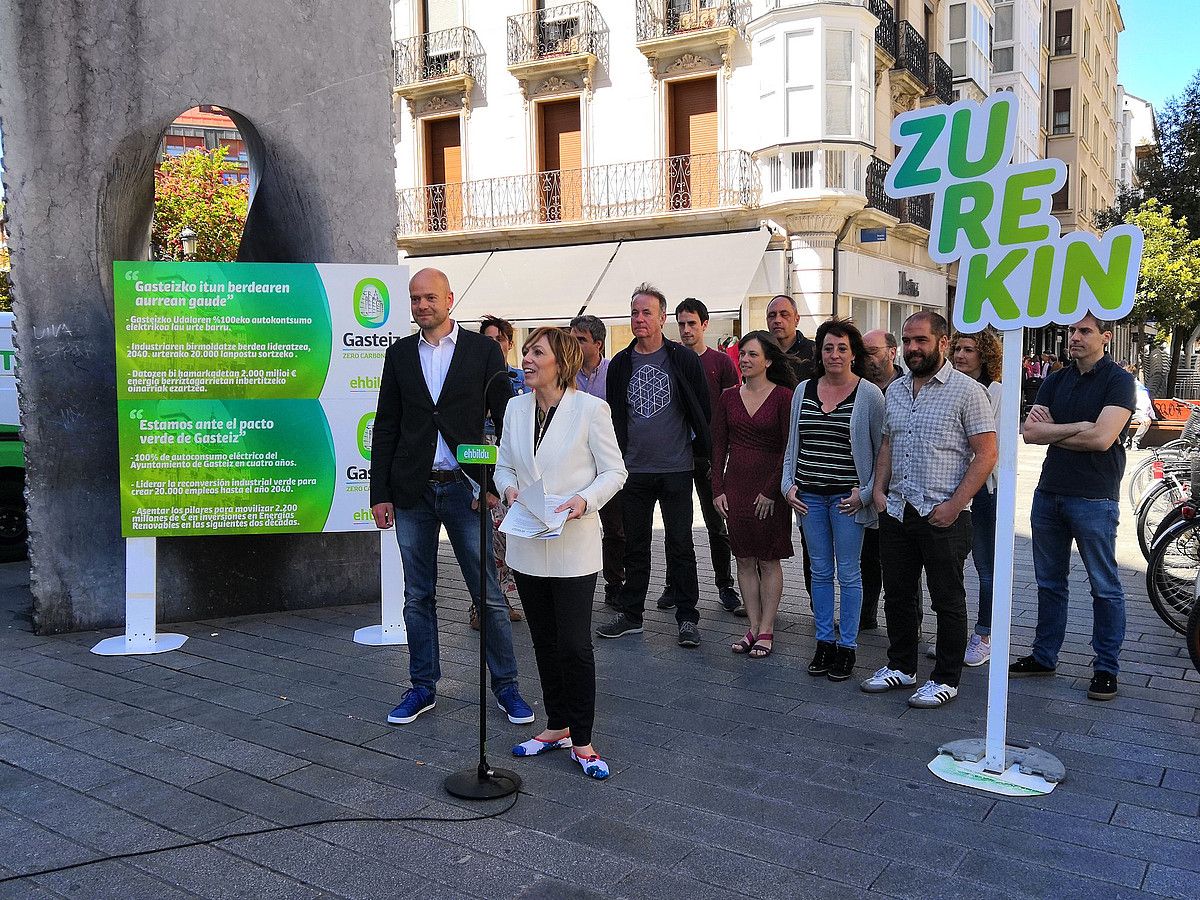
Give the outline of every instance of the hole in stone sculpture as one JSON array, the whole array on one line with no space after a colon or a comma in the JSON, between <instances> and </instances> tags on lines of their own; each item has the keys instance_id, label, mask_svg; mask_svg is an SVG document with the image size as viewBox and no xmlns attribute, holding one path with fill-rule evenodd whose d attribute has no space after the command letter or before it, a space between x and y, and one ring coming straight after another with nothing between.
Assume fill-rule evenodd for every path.
<instances>
[{"instance_id":1,"label":"hole in stone sculpture","mask_svg":"<svg viewBox=\"0 0 1200 900\"><path fill-rule=\"evenodd\" d=\"M161 139L160 154L155 167L154 210L151 231L151 258L164 260L229 261L237 260L254 184L249 143L236 114L216 105L204 104L185 111L167 127Z\"/></svg>"}]
</instances>

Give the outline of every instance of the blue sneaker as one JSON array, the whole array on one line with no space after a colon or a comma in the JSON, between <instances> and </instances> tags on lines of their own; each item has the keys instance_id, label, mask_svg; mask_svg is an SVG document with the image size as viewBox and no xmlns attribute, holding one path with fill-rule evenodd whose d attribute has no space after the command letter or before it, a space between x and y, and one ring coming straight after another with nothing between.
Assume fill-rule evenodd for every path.
<instances>
[{"instance_id":1,"label":"blue sneaker","mask_svg":"<svg viewBox=\"0 0 1200 900\"><path fill-rule=\"evenodd\" d=\"M414 686L407 690L403 696L400 704L386 717L389 724L407 724L412 722L423 713L433 709L435 705L435 693L432 689Z\"/></svg>"},{"instance_id":2,"label":"blue sneaker","mask_svg":"<svg viewBox=\"0 0 1200 900\"><path fill-rule=\"evenodd\" d=\"M496 694L499 708L506 713L510 722L514 724L528 724L533 722L535 718L533 710L525 701L520 694L517 686L513 684L504 688Z\"/></svg>"}]
</instances>

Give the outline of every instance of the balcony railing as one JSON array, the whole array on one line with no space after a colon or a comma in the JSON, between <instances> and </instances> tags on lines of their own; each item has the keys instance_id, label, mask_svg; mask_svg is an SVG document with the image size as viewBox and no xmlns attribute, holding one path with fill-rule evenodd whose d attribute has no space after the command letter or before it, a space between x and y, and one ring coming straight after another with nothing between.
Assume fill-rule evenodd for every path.
<instances>
[{"instance_id":1,"label":"balcony railing","mask_svg":"<svg viewBox=\"0 0 1200 900\"><path fill-rule=\"evenodd\" d=\"M476 231L561 222L593 222L690 210L755 207L762 192L750 154L741 150L648 160L570 170L559 170L446 185L432 185L398 192L401 233L407 235L461 231Z\"/></svg>"},{"instance_id":2,"label":"balcony railing","mask_svg":"<svg viewBox=\"0 0 1200 900\"><path fill-rule=\"evenodd\" d=\"M394 59L395 87L400 88L458 75L468 75L476 81L482 81L485 64L485 53L476 33L471 28L457 27L423 34L395 43Z\"/></svg>"},{"instance_id":3,"label":"balcony railing","mask_svg":"<svg viewBox=\"0 0 1200 900\"><path fill-rule=\"evenodd\" d=\"M863 194L865 190L866 150L859 145L819 144L790 144L777 146L757 152L756 158L762 174L766 199L772 201L795 199L795 195L814 195L835 191L845 191Z\"/></svg>"},{"instance_id":4,"label":"balcony railing","mask_svg":"<svg viewBox=\"0 0 1200 900\"><path fill-rule=\"evenodd\" d=\"M894 11L888 0L868 0L868 9L880 20L875 32L875 43L895 60L897 56L897 31Z\"/></svg>"},{"instance_id":5,"label":"balcony railing","mask_svg":"<svg viewBox=\"0 0 1200 900\"><path fill-rule=\"evenodd\" d=\"M932 195L923 195L904 199L903 204L901 221L918 226L928 231L931 227L932 213Z\"/></svg>"},{"instance_id":6,"label":"balcony railing","mask_svg":"<svg viewBox=\"0 0 1200 900\"><path fill-rule=\"evenodd\" d=\"M908 71L921 83L927 85L929 81L929 53L926 42L917 32L911 23L905 20L899 23L896 62L894 68Z\"/></svg>"},{"instance_id":7,"label":"balcony railing","mask_svg":"<svg viewBox=\"0 0 1200 900\"><path fill-rule=\"evenodd\" d=\"M642 42L718 28L737 28L737 23L734 0L637 0L637 41Z\"/></svg>"},{"instance_id":8,"label":"balcony railing","mask_svg":"<svg viewBox=\"0 0 1200 900\"><path fill-rule=\"evenodd\" d=\"M879 210L898 219L901 217L900 201L887 195L885 191L885 182L890 167L888 163L872 155L867 171L866 188L867 206Z\"/></svg>"},{"instance_id":9,"label":"balcony railing","mask_svg":"<svg viewBox=\"0 0 1200 900\"><path fill-rule=\"evenodd\" d=\"M584 54L590 54L602 59L605 55L606 30L599 12L592 2L573 2L528 13L509 16L507 22L508 66L514 66L546 59Z\"/></svg>"},{"instance_id":10,"label":"balcony railing","mask_svg":"<svg viewBox=\"0 0 1200 900\"><path fill-rule=\"evenodd\" d=\"M936 52L931 52L929 56L930 88L928 96L936 97L941 103L948 104L954 103L953 72L949 64Z\"/></svg>"}]
</instances>

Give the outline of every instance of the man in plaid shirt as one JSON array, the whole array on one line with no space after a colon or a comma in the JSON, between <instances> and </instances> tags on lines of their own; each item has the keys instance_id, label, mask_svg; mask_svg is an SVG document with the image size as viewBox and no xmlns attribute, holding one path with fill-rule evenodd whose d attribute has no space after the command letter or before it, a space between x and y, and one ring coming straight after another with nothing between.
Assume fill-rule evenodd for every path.
<instances>
[{"instance_id":1,"label":"man in plaid shirt","mask_svg":"<svg viewBox=\"0 0 1200 900\"><path fill-rule=\"evenodd\" d=\"M883 441L876 461L874 501L880 514L879 537L889 643L888 663L862 684L863 691L877 693L916 685L921 617L921 574L923 569L937 621L936 661L929 680L908 699L910 707L938 708L956 697L967 639L968 624L963 569L971 544L971 500L995 466L998 455L994 416L986 390L975 380L954 369L948 359L948 323L940 314L926 310L912 314L903 324L903 351L908 373L891 384L885 394L886 412Z\"/></svg>"}]
</instances>

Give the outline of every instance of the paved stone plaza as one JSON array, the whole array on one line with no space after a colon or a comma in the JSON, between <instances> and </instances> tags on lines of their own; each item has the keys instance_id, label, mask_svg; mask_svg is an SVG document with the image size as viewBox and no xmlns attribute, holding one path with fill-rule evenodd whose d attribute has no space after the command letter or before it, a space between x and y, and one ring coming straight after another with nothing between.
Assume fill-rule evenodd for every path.
<instances>
[{"instance_id":1,"label":"paved stone plaza","mask_svg":"<svg viewBox=\"0 0 1200 900\"><path fill-rule=\"evenodd\" d=\"M1053 897L1200 896L1200 675L1191 670L1181 638L1159 621L1145 598L1144 569L1126 510L1119 560L1130 600L1120 697L1110 704L1086 701L1091 615L1082 569L1076 559L1078 593L1058 678L1012 682L1010 735L1051 749L1066 765L1069 779L1048 797L1008 800L943 784L924 769L941 741L983 735L987 669L966 670L960 699L939 712L909 710L904 691L878 697L804 673L814 638L803 590L788 590L773 656L763 661L734 657L727 648L743 624L719 610L700 530L703 647L697 652L675 647L673 619L649 607L646 634L597 643L599 686L596 744L615 770L608 783L591 783L565 755L513 761L507 747L532 733L489 708L491 760L520 771L525 786L514 807L497 818L467 823L346 823L236 839L0 884L4 897L653 897ZM466 594L447 545L442 546L442 680L436 710L403 728L382 724L407 681L406 651L357 646L350 633L378 616L376 607L355 607L185 623L172 628L191 636L183 650L155 657L103 658L87 652L102 633L39 638L30 632L27 567L0 566L0 877L249 830L329 818L426 816L452 818L505 809L508 799L473 808L450 800L440 787L445 774L474 762L476 637L466 626ZM1027 512L1041 451L1024 447L1018 516L1014 646L1026 651L1036 613ZM543 719L527 628L514 628L525 694ZM857 675L864 677L884 661L885 635L861 636ZM786 568L793 586L801 582L796 559Z\"/></svg>"}]
</instances>

